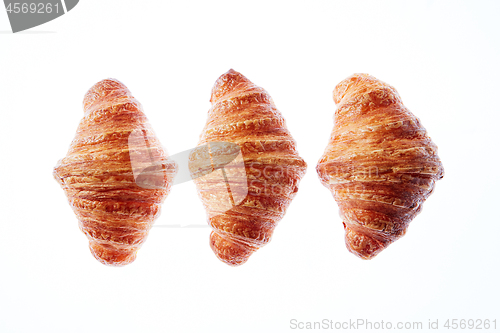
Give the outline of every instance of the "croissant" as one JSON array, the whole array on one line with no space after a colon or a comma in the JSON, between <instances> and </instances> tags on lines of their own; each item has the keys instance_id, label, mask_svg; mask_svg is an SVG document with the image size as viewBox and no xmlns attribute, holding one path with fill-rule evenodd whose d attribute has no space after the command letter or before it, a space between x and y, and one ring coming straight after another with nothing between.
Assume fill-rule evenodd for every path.
<instances>
[{"instance_id":1,"label":"croissant","mask_svg":"<svg viewBox=\"0 0 500 333\"><path fill-rule=\"evenodd\" d=\"M137 251L144 242L153 223L160 211L160 206L167 195L176 172L176 164L168 159L168 155L156 137L144 113L141 105L131 94L125 85L113 78L97 82L86 94L83 102L84 114L66 157L60 160L54 170L53 175L62 187L79 222L79 227L88 238L91 252L97 260L106 265L121 266L128 264L135 260Z\"/></svg>"},{"instance_id":2,"label":"croissant","mask_svg":"<svg viewBox=\"0 0 500 333\"><path fill-rule=\"evenodd\" d=\"M229 265L235 266L245 263L251 254L269 242L277 224L283 217L287 208L297 192L299 183L306 170L306 163L298 154L295 142L286 127L285 120L277 109L270 95L262 88L257 86L241 74L232 69L218 78L212 90L210 99L212 106L208 112L208 120L200 137L199 146L215 141L218 145L212 144L209 152L211 161L224 160L224 156L231 156L233 145L224 146L224 142L235 143L241 148L243 167L226 165L222 181L215 180L215 172L194 180L208 216L208 222L212 229L210 237L210 246L219 259ZM226 199L228 190L231 194L229 207ZM235 197L242 198L235 201Z\"/></svg>"},{"instance_id":3,"label":"croissant","mask_svg":"<svg viewBox=\"0 0 500 333\"><path fill-rule=\"evenodd\" d=\"M409 224L421 210L423 203L433 190L435 182L443 177L445 171L437 154L437 146L433 143L419 120L404 106L398 93L393 87L367 74L354 74L338 84L333 91L333 97L337 107L334 118L334 127L328 144L316 168L322 184L330 190L338 204L345 231L345 240L348 251L363 259L371 259L396 240L405 234Z\"/></svg>"}]
</instances>

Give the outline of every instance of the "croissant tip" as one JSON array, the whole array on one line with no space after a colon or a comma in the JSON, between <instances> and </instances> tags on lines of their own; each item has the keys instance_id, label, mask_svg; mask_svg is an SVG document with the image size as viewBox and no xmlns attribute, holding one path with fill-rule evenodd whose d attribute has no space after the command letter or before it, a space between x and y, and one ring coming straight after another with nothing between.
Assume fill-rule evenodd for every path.
<instances>
[{"instance_id":1,"label":"croissant tip","mask_svg":"<svg viewBox=\"0 0 500 333\"><path fill-rule=\"evenodd\" d=\"M348 251L360 258L364 260L370 260L377 256L380 252L384 250L389 244L385 243L385 244L369 236L362 233L357 232L349 228L344 221L345 237L345 243Z\"/></svg>"},{"instance_id":2,"label":"croissant tip","mask_svg":"<svg viewBox=\"0 0 500 333\"><path fill-rule=\"evenodd\" d=\"M366 101L380 102L395 101L397 100L402 103L398 93L393 87L386 83L367 73L356 73L346 78L336 85L333 91L333 99L335 104L339 105L353 96L363 96ZM376 94L372 93L379 90L382 93ZM359 100L358 103L362 103Z\"/></svg>"},{"instance_id":3,"label":"croissant tip","mask_svg":"<svg viewBox=\"0 0 500 333\"><path fill-rule=\"evenodd\" d=\"M235 261L231 261L225 260L224 259L220 257L216 254L219 260L220 260L226 264L231 267L237 267L241 266L245 263L247 262L249 257L244 258L244 260Z\"/></svg>"},{"instance_id":4,"label":"croissant tip","mask_svg":"<svg viewBox=\"0 0 500 333\"><path fill-rule=\"evenodd\" d=\"M348 251L353 254L357 257L363 260L367 261L372 259L376 257L379 252L378 252L374 254L368 255L358 252L354 250L348 246L347 247Z\"/></svg>"},{"instance_id":5,"label":"croissant tip","mask_svg":"<svg viewBox=\"0 0 500 333\"><path fill-rule=\"evenodd\" d=\"M54 168L52 173L53 177L57 182L60 186L64 186L64 180L58 173L58 166L59 166L61 162L59 161L57 165Z\"/></svg>"},{"instance_id":6,"label":"croissant tip","mask_svg":"<svg viewBox=\"0 0 500 333\"><path fill-rule=\"evenodd\" d=\"M247 262L249 258L255 251L254 247L245 246L240 243L229 238L225 238L213 231L210 235L210 246L213 251L218 259L230 266L234 267L239 266Z\"/></svg>"},{"instance_id":7,"label":"croissant tip","mask_svg":"<svg viewBox=\"0 0 500 333\"><path fill-rule=\"evenodd\" d=\"M130 92L126 86L118 80L113 78L108 78L98 82L91 87L84 96L83 105L84 111L90 108L94 105L98 103L105 98L112 94L123 95L128 95Z\"/></svg>"},{"instance_id":8,"label":"croissant tip","mask_svg":"<svg viewBox=\"0 0 500 333\"><path fill-rule=\"evenodd\" d=\"M120 249L110 246L103 245L96 242L90 242L89 245L90 250L95 259L107 266L121 267L129 264L136 260L137 253L137 248L131 249Z\"/></svg>"},{"instance_id":9,"label":"croissant tip","mask_svg":"<svg viewBox=\"0 0 500 333\"><path fill-rule=\"evenodd\" d=\"M247 83L251 84L251 81L242 74L238 72L231 68L225 73L220 76L216 81L213 87L211 94L210 102L213 104L225 96L236 88L239 84L243 83Z\"/></svg>"},{"instance_id":10,"label":"croissant tip","mask_svg":"<svg viewBox=\"0 0 500 333\"><path fill-rule=\"evenodd\" d=\"M350 76L352 77L360 77L358 78L367 77L371 77L373 76L367 73L355 73Z\"/></svg>"},{"instance_id":11,"label":"croissant tip","mask_svg":"<svg viewBox=\"0 0 500 333\"><path fill-rule=\"evenodd\" d=\"M94 84L89 90L89 91L93 90L97 90L105 88L109 90L123 89L127 89L127 88L122 82L117 79L113 78L108 78L100 81Z\"/></svg>"},{"instance_id":12,"label":"croissant tip","mask_svg":"<svg viewBox=\"0 0 500 333\"><path fill-rule=\"evenodd\" d=\"M231 80L235 81L248 80L244 75L237 71L231 68L225 73L220 76L218 81L221 80Z\"/></svg>"}]
</instances>

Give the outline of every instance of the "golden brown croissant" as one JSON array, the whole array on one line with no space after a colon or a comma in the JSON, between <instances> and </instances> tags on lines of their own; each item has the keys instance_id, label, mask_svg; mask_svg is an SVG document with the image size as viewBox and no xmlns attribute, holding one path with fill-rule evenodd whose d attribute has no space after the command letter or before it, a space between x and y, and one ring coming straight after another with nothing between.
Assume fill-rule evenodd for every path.
<instances>
[{"instance_id":1,"label":"golden brown croissant","mask_svg":"<svg viewBox=\"0 0 500 333\"><path fill-rule=\"evenodd\" d=\"M433 190L435 182L443 177L444 170L437 153L437 147L431 140L421 122L403 104L397 91L392 87L367 74L356 74L339 83L334 89L333 96L337 109L334 118L334 126L329 143L317 166L318 175L324 186L330 189L339 206L344 225L346 246L350 252L364 259L371 259L390 244L405 234L408 225L420 211L423 203Z\"/></svg>"},{"instance_id":2,"label":"golden brown croissant","mask_svg":"<svg viewBox=\"0 0 500 333\"><path fill-rule=\"evenodd\" d=\"M298 155L295 142L286 127L285 120L275 106L269 94L263 89L254 84L241 74L231 69L217 80L212 90L211 99L212 106L208 113L208 120L200 138L199 146L211 142L220 142L209 151L211 161L222 160L233 153L231 144L225 147L223 142L232 142L240 146L245 166L240 169L229 166L225 167L224 175L225 183L214 181L214 173L194 180L200 197L207 211L209 223L213 230L210 236L210 246L218 258L228 264L233 266L243 264L253 252L269 242L275 227L280 219L284 216L286 210L298 190L298 185L306 170L306 162ZM231 193L231 203L229 208L225 199L229 190ZM232 199L242 193L246 194L241 201Z\"/></svg>"},{"instance_id":3,"label":"golden brown croissant","mask_svg":"<svg viewBox=\"0 0 500 333\"><path fill-rule=\"evenodd\" d=\"M86 94L83 102L84 114L68 152L67 156L60 160L54 170L54 176L63 188L78 219L80 228L89 239L92 254L103 264L119 266L128 264L135 259L137 251L145 240L154 220L158 216L161 204L169 192L172 181L176 171L176 164L167 159L167 154L156 137L143 112L141 105L121 82L113 79L108 79L95 84Z\"/></svg>"}]
</instances>

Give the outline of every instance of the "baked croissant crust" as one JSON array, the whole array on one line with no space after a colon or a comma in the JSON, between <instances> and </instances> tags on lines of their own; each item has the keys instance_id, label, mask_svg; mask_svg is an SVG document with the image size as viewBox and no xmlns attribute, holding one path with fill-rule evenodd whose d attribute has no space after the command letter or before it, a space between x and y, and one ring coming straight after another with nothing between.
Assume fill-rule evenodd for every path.
<instances>
[{"instance_id":1,"label":"baked croissant crust","mask_svg":"<svg viewBox=\"0 0 500 333\"><path fill-rule=\"evenodd\" d=\"M321 181L332 193L339 207L345 230L345 239L348 250L363 259L371 259L393 242L405 234L409 224L420 211L423 203L433 190L435 182L443 177L444 170L437 153L437 146L433 143L419 120L404 106L398 93L393 87L367 74L355 74L339 83L334 89L333 97L337 107L334 118L334 127L328 144L323 155L317 165L317 171Z\"/></svg>"},{"instance_id":2,"label":"baked croissant crust","mask_svg":"<svg viewBox=\"0 0 500 333\"><path fill-rule=\"evenodd\" d=\"M59 161L53 172L55 179L60 183L79 222L79 227L88 238L91 252L97 260L106 265L122 266L132 262L136 257L136 253L145 240L155 219L159 214L161 204L169 192L176 170L176 164L168 159L168 155L159 142L143 112L141 104L133 97L125 85L113 78L97 82L86 94L83 102L84 114L66 157Z\"/></svg>"},{"instance_id":3,"label":"baked croissant crust","mask_svg":"<svg viewBox=\"0 0 500 333\"><path fill-rule=\"evenodd\" d=\"M213 230L210 236L210 246L220 260L230 265L236 266L244 263L252 253L269 242L277 224L283 217L287 208L297 192L299 183L306 170L306 163L298 154L295 142L286 127L285 120L277 109L268 93L262 88L257 86L241 74L231 69L217 80L212 90L211 99L212 106L208 113L208 120L199 140L199 146L212 142L218 143L210 152L211 161L222 160L231 154L232 145L224 146L224 142L236 143L240 147L244 162L244 167L240 169L229 166L225 166L224 181L214 181L214 173L194 180L208 216L209 224ZM231 199L230 207L223 203L229 190L232 198L245 194L240 202Z\"/></svg>"}]
</instances>

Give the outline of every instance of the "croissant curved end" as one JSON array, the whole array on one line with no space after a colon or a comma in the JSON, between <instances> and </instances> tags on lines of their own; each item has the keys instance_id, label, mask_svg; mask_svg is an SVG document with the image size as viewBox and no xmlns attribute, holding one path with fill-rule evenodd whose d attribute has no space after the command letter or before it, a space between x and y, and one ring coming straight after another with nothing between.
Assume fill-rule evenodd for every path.
<instances>
[{"instance_id":1,"label":"croissant curved end","mask_svg":"<svg viewBox=\"0 0 500 333\"><path fill-rule=\"evenodd\" d=\"M387 84L368 74L362 73L358 73L350 76L339 83L333 90L333 98L335 103L339 107L344 103L354 98L358 99L358 103L368 102L374 104L389 104L397 101L402 103L399 95L395 88Z\"/></svg>"},{"instance_id":2,"label":"croissant curved end","mask_svg":"<svg viewBox=\"0 0 500 333\"><path fill-rule=\"evenodd\" d=\"M244 264L249 258L256 250L252 247L245 245L226 237L227 238L222 237L216 232L212 231L210 235L210 246L213 251L219 260L231 266L238 266Z\"/></svg>"},{"instance_id":3,"label":"croissant curved end","mask_svg":"<svg viewBox=\"0 0 500 333\"><path fill-rule=\"evenodd\" d=\"M88 110L103 100L115 95L111 97L129 96L130 92L128 88L121 82L117 79L109 78L110 79L105 79L95 84L89 89L84 97L83 104L84 110Z\"/></svg>"},{"instance_id":4,"label":"croissant curved end","mask_svg":"<svg viewBox=\"0 0 500 333\"><path fill-rule=\"evenodd\" d=\"M55 167L54 167L52 175L53 175L53 177L62 188L64 185L64 179L58 174L57 169L60 164L61 164L61 160L60 159Z\"/></svg>"},{"instance_id":5,"label":"croissant curved end","mask_svg":"<svg viewBox=\"0 0 500 333\"><path fill-rule=\"evenodd\" d=\"M355 231L346 226L345 229L345 243L348 251L360 258L365 260L369 260L373 258L377 255L388 246L378 241L373 238L361 233Z\"/></svg>"},{"instance_id":6,"label":"croissant curved end","mask_svg":"<svg viewBox=\"0 0 500 333\"><path fill-rule=\"evenodd\" d=\"M216 81L212 89L211 94L210 102L213 104L224 97L232 92L238 85L243 84L249 84L253 86L252 82L242 74L232 69L231 69L220 76Z\"/></svg>"},{"instance_id":7,"label":"croissant curved end","mask_svg":"<svg viewBox=\"0 0 500 333\"><path fill-rule=\"evenodd\" d=\"M95 259L105 265L119 267L127 265L133 262L136 258L138 249L137 248L129 249L120 249L90 241L89 246L90 250Z\"/></svg>"}]
</instances>

